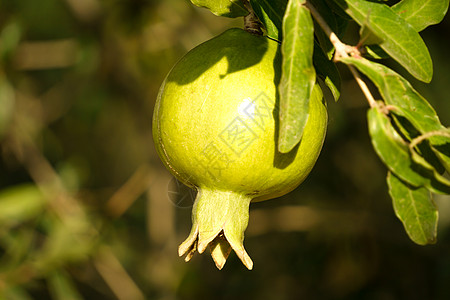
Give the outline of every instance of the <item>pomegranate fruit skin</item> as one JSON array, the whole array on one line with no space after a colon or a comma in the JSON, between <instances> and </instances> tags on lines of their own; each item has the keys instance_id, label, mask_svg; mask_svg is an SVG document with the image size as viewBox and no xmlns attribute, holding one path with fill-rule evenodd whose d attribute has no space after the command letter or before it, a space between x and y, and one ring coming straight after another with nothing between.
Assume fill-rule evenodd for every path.
<instances>
[{"instance_id":1,"label":"pomegranate fruit skin","mask_svg":"<svg viewBox=\"0 0 450 300\"><path fill-rule=\"evenodd\" d=\"M231 29L191 50L174 66L162 84L156 103L153 120L153 136L158 153L165 165L177 179L198 191L193 208L193 228L188 238L179 248L180 256L185 254L188 261L197 249L201 254L209 244L217 267L222 268L232 247L249 270L253 264L243 247L243 235L248 222L248 210L250 202L271 199L285 194L297 187L307 176L316 162L324 140L327 124L327 115L320 87L316 84L311 96L308 120L300 143L289 153L277 152L278 102L277 86L281 73L281 57L279 44L265 37L256 36L239 29Z\"/></svg>"}]
</instances>

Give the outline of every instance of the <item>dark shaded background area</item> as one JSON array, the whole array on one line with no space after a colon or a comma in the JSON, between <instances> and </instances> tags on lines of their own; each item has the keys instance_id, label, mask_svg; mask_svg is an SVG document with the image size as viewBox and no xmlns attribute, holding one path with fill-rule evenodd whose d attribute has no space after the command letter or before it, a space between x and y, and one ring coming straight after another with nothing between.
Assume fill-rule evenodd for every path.
<instances>
[{"instance_id":1,"label":"dark shaded background area","mask_svg":"<svg viewBox=\"0 0 450 300\"><path fill-rule=\"evenodd\" d=\"M196 256L188 265L177 255L177 246L190 231L190 209L194 195L170 176L157 157L151 136L151 116L159 85L176 60L193 47L232 26L241 26L242 21L216 17L204 9L197 9L184 0L0 0L0 299L363 299L450 299L450 198L441 196L434 197L441 212L437 245L422 247L411 243L393 212L385 181L386 170L372 150L366 127L367 103L343 67L343 96L338 103L328 101L330 122L325 144L316 166L307 180L293 192L283 198L252 204L245 245L255 264L253 272L247 271L233 253L222 271L217 271L209 255ZM450 125L449 78L450 62L448 56L450 21L448 16L443 22L422 32L435 64L435 74L431 85L412 82L434 106L446 126ZM350 27L349 41L355 40L355 28Z\"/></svg>"}]
</instances>

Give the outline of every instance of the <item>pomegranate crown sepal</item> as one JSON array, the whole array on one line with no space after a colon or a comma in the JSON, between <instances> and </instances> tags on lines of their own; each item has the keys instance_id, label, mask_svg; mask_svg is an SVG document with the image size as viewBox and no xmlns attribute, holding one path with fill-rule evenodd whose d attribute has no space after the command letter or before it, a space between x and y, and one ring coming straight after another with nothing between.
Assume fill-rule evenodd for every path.
<instances>
[{"instance_id":1,"label":"pomegranate crown sepal","mask_svg":"<svg viewBox=\"0 0 450 300\"><path fill-rule=\"evenodd\" d=\"M249 213L249 207L252 197L234 192L226 191L216 191L203 188L199 188L192 210L192 228L188 238L178 247L179 256L185 255L185 262L190 260L196 251L203 253L209 245L212 257L218 269L222 269L232 249L233 249L244 265L250 270L253 268L253 263L243 246L244 236L244 232L248 225Z\"/></svg>"}]
</instances>

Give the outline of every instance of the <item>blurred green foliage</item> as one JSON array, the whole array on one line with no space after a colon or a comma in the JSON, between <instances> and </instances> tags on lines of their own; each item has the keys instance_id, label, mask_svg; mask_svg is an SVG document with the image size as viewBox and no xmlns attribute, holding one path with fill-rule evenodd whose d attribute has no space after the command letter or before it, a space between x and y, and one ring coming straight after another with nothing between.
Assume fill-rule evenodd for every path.
<instances>
[{"instance_id":1,"label":"blurred green foliage","mask_svg":"<svg viewBox=\"0 0 450 300\"><path fill-rule=\"evenodd\" d=\"M0 299L362 299L448 299L450 295L450 206L448 197L435 197L440 211L439 239L436 245L423 247L412 244L394 215L385 184L385 170L373 151L368 136L365 117L367 108L362 94L342 69L344 77L342 99L339 103L329 102L330 125L323 151L315 168L305 183L286 197L252 205L245 246L255 262L254 270L248 273L234 256L220 272L207 256L197 256L188 265L177 257L177 247L189 230L192 193L178 185L161 164L155 152L151 136L151 116L159 85L176 60L193 47L232 26L242 26L241 21L217 17L182 0L0 0ZM430 85L418 84L420 90L436 109L445 125L450 126L450 104L448 96L450 61L448 57L450 22L448 17L440 24L422 33L434 59L435 77Z\"/></svg>"}]
</instances>

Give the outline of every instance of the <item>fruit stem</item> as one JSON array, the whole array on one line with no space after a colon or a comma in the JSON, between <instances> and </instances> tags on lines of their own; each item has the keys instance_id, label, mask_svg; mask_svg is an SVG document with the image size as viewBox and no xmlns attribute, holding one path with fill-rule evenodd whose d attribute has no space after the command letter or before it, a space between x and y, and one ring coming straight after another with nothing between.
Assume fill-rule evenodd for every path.
<instances>
[{"instance_id":1,"label":"fruit stem","mask_svg":"<svg viewBox=\"0 0 450 300\"><path fill-rule=\"evenodd\" d=\"M198 192L192 211L192 228L188 237L179 247L179 255L182 256L186 254L185 260L189 261L197 249L199 253L203 253L208 246L210 247L211 255L215 262L218 269L221 269L225 263L232 248L243 263L248 269L252 269L253 263L243 246L244 232L248 224L249 212L249 206L252 199L250 196L228 191L220 191L201 188Z\"/></svg>"}]
</instances>

